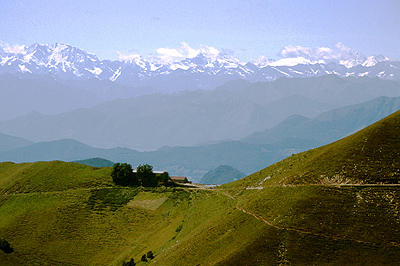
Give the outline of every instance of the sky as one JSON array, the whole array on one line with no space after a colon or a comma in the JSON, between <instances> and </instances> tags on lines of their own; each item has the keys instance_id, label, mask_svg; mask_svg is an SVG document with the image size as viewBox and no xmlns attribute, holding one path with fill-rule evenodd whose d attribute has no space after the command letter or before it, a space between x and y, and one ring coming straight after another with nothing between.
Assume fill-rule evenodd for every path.
<instances>
[{"instance_id":1,"label":"sky","mask_svg":"<svg viewBox=\"0 0 400 266\"><path fill-rule=\"evenodd\" d=\"M263 56L267 58L277 59L300 54L320 56L320 52L342 54L348 52L356 52L367 56L383 54L393 60L400 60L400 0L342 0L330 1L306 0L302 1L286 0L205 0L201 1L183 0L84 0L1 0L0 15L0 44L11 46L20 45L65 43L95 54L101 59L127 59L136 53L146 58L167 56L174 58L204 50L209 53L218 52L233 55L241 61L251 61Z\"/></svg>"}]
</instances>

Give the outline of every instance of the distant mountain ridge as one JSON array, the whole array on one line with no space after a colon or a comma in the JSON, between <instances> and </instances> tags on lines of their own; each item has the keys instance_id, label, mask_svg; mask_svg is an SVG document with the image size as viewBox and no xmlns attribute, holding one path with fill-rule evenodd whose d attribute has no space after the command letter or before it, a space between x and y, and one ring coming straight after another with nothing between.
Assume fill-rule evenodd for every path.
<instances>
[{"instance_id":1,"label":"distant mountain ridge","mask_svg":"<svg viewBox=\"0 0 400 266\"><path fill-rule=\"evenodd\" d=\"M81 80L95 78L102 80L109 80L126 86L143 87L150 86L166 92L171 92L185 90L193 90L198 88L207 89L212 89L230 80L241 78L250 82L267 81L272 81L282 77L312 77L330 74L335 74L341 77L376 77L394 80L400 79L400 61L391 61L383 55L367 57L350 62L337 62L331 61L306 63L299 60L297 65L279 64L275 62L269 63L241 62L236 58L230 55L222 54L215 58L210 58L200 52L195 58L186 58L178 62L160 63L151 62L138 55L128 61L121 61L99 60L96 55L67 44L57 44L49 45L36 43L17 53L8 53L0 46L0 73L18 73L51 74L64 79L76 79Z\"/></svg>"},{"instance_id":2,"label":"distant mountain ridge","mask_svg":"<svg viewBox=\"0 0 400 266\"><path fill-rule=\"evenodd\" d=\"M114 98L127 98L156 92L151 88L137 88L126 86L107 80L100 80L96 78L91 78L84 80L64 80L58 77L48 74L13 73L15 74L4 73L0 75L0 112L0 120L5 120L12 119L30 112L35 111L45 114L55 114L64 112L79 108L89 108L105 101L108 101Z\"/></svg>"},{"instance_id":3,"label":"distant mountain ridge","mask_svg":"<svg viewBox=\"0 0 400 266\"><path fill-rule=\"evenodd\" d=\"M0 134L0 151L2 152L26 146L33 144L34 143L30 141L22 138L15 137L1 133Z\"/></svg>"},{"instance_id":4,"label":"distant mountain ridge","mask_svg":"<svg viewBox=\"0 0 400 266\"><path fill-rule=\"evenodd\" d=\"M100 158L96 157L98 158L92 158L83 160L79 160L75 161L74 162L90 166L95 167L101 168L102 167L112 167L114 164L114 162L104 159Z\"/></svg>"},{"instance_id":5,"label":"distant mountain ridge","mask_svg":"<svg viewBox=\"0 0 400 266\"><path fill-rule=\"evenodd\" d=\"M136 98L117 99L97 105L89 109L78 109L55 115L47 115L32 112L12 120L0 121L0 132L13 136L25 138L35 142L65 139L74 139L94 147L109 148L120 146L140 150L155 150L163 146L188 146L211 141L237 140L258 131L263 131L276 125L291 115L296 114L308 117L314 117L330 109L367 101L382 95L395 98L400 96L400 82L375 78L340 78L334 75L326 75L321 77L305 78L282 78L273 82L246 83L241 80L232 81L214 90L201 90L181 92L169 95L163 94L144 95ZM53 106L59 107L68 102L67 97L58 97L56 101L42 108ZM23 98L25 100L16 102L13 106L29 106L29 99ZM84 81L72 81L85 88ZM1 100L6 108L8 102L5 98ZM101 84L108 81L97 81ZM80 100L88 98L81 96ZM0 105L1 111L4 105Z\"/></svg>"},{"instance_id":6,"label":"distant mountain ridge","mask_svg":"<svg viewBox=\"0 0 400 266\"><path fill-rule=\"evenodd\" d=\"M273 128L260 132L256 132L245 138L240 140L252 144L268 144L284 140L288 138L311 139L322 144L327 144L340 138L354 133L396 111L400 110L400 97L391 98L385 97L379 97L370 101L350 106L343 107L327 111L313 118L309 118L302 116L296 115L289 117Z\"/></svg>"},{"instance_id":7,"label":"distant mountain ridge","mask_svg":"<svg viewBox=\"0 0 400 266\"><path fill-rule=\"evenodd\" d=\"M272 129L252 135L239 141L223 141L188 147L163 147L155 151L143 152L125 148L102 149L94 148L74 140L65 139L31 144L27 143L23 146L16 142L14 149L9 148L0 150L0 161L26 162L60 160L67 161L73 161L99 157L115 162L128 162L135 166L141 164L151 164L156 169L161 169L175 175L187 176L191 180L197 182L210 170L220 165L233 165L239 170L247 174L253 173L282 159L297 153L321 146L349 135L400 109L400 97L395 98L379 97L379 98L357 105L334 109L312 118L301 116L293 116L287 119ZM9 136L0 134L0 144L3 136L8 141Z\"/></svg>"},{"instance_id":8,"label":"distant mountain ridge","mask_svg":"<svg viewBox=\"0 0 400 266\"><path fill-rule=\"evenodd\" d=\"M223 184L235 181L245 177L246 175L242 172L228 165L221 165L216 168L206 173L200 181L200 184Z\"/></svg>"}]
</instances>

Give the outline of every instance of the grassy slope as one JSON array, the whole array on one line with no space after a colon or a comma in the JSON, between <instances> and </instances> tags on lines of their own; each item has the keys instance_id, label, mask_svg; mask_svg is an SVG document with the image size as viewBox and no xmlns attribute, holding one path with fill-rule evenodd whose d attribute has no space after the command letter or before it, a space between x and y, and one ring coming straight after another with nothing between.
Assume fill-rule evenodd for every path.
<instances>
[{"instance_id":1,"label":"grassy slope","mask_svg":"<svg viewBox=\"0 0 400 266\"><path fill-rule=\"evenodd\" d=\"M397 265L400 258L400 221L398 213L400 204L400 193L397 188L383 187L374 188L368 187L348 187L342 188L331 186L307 186L267 187L262 190L223 190L210 194L207 200L203 198L188 210L182 229L173 246L158 256L152 265L318 265ZM233 198L224 193L230 193Z\"/></svg>"},{"instance_id":2,"label":"grassy slope","mask_svg":"<svg viewBox=\"0 0 400 266\"><path fill-rule=\"evenodd\" d=\"M198 227L190 228L193 237L180 239L175 250L170 251L161 265L190 265L194 262L206 265L397 265L400 258L400 221L399 217L400 191L398 187L384 186L340 186L349 183L355 184L398 183L399 155L400 114L399 112L356 134L335 143L311 151L296 155L241 180L222 186L210 199L213 203L207 204L205 200L196 205L195 216L188 216L186 224L195 224L201 215L211 215ZM214 215L211 208L218 208L222 208Z\"/></svg>"},{"instance_id":3,"label":"grassy slope","mask_svg":"<svg viewBox=\"0 0 400 266\"><path fill-rule=\"evenodd\" d=\"M41 192L60 191L77 188L92 188L104 186L110 186L112 182L109 177L111 172L111 168L99 168L88 167L80 164L72 163L67 163L59 161L55 161L51 162L47 162L27 163L17 164L9 162L0 163L0 194Z\"/></svg>"},{"instance_id":4,"label":"grassy slope","mask_svg":"<svg viewBox=\"0 0 400 266\"><path fill-rule=\"evenodd\" d=\"M40 162L31 164L22 164L4 163L0 165L0 188L2 192L0 204L0 235L8 240L12 245L14 252L10 254L0 253L0 261L2 265L118 265L132 257L139 261L142 254L150 250L155 252L176 235L175 229L181 224L188 205L188 196L173 190L147 192L139 188L120 188L112 185L110 176L111 168L98 169L74 163L54 162ZM135 196L140 194L140 202L148 198L147 202L157 201L159 207L154 211L154 204L149 208L135 204L127 204L135 201ZM159 194L166 198L160 206L159 198L152 194Z\"/></svg>"},{"instance_id":5,"label":"grassy slope","mask_svg":"<svg viewBox=\"0 0 400 266\"><path fill-rule=\"evenodd\" d=\"M266 177L272 177L266 180L265 185L287 185L310 184L339 184L348 183L359 184L378 183L397 184L400 179L400 112L397 112L376 123L352 135L331 144L286 158L286 159L254 174L245 179L231 184L235 187L256 185Z\"/></svg>"},{"instance_id":6,"label":"grassy slope","mask_svg":"<svg viewBox=\"0 0 400 266\"><path fill-rule=\"evenodd\" d=\"M152 249L156 257L146 264L153 265L358 265L397 265L400 258L400 188L395 186L342 186L346 183L359 184L388 183L397 185L399 168L399 151L400 113L396 113L356 134L332 144L307 152L295 155L248 177L212 190L177 190L169 189L150 192L140 189L114 187L110 182L110 168L98 169L75 164L58 162L27 164L15 164L7 163L0 165L0 186L2 193L0 209L0 237L5 237L16 250L11 254L0 253L0 261L12 265L36 264L41 265L118 265L132 257L138 262L142 254Z\"/></svg>"},{"instance_id":7,"label":"grassy slope","mask_svg":"<svg viewBox=\"0 0 400 266\"><path fill-rule=\"evenodd\" d=\"M399 217L400 197L400 187L392 186L369 186L364 184L398 184L400 165L400 111L359 132L332 144L290 157L246 178L224 186L237 200L241 209L261 222L269 225L268 229L259 231L259 237L242 252L237 253L220 265L252 265L276 263L302 265L397 265L400 255L400 221ZM365 185L342 186L349 183ZM275 260L270 261L275 255Z\"/></svg>"}]
</instances>

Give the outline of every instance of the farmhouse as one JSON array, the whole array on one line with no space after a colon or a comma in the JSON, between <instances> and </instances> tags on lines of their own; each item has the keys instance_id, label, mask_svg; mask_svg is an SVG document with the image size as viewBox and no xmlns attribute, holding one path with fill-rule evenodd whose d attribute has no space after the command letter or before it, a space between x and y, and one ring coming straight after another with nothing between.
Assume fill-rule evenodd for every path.
<instances>
[{"instance_id":1,"label":"farmhouse","mask_svg":"<svg viewBox=\"0 0 400 266\"><path fill-rule=\"evenodd\" d=\"M173 182L180 183L192 183L186 178L188 177L180 176L172 176L170 177ZM161 175L168 172L164 171L153 171L152 170L153 174L157 175ZM133 173L137 173L137 169L133 169Z\"/></svg>"},{"instance_id":2,"label":"farmhouse","mask_svg":"<svg viewBox=\"0 0 400 266\"><path fill-rule=\"evenodd\" d=\"M171 180L178 183L189 183L188 179L186 177L180 176L171 176Z\"/></svg>"}]
</instances>

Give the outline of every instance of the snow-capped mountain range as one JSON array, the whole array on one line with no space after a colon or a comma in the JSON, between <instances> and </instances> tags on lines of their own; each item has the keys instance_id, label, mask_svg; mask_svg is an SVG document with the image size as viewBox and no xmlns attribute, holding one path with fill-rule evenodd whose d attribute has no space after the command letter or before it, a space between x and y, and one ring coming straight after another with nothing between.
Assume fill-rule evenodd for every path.
<instances>
[{"instance_id":1,"label":"snow-capped mountain range","mask_svg":"<svg viewBox=\"0 0 400 266\"><path fill-rule=\"evenodd\" d=\"M311 77L329 74L335 74L341 77L378 77L383 79L400 80L400 62L390 60L383 55L366 57L360 57L350 60L335 60L313 62L302 57L294 58L286 58L276 61L263 58L255 62L241 62L232 56L222 55L212 58L200 53L196 57L183 59L177 62L157 63L149 61L138 55L127 61L118 60L114 61L106 60L99 60L96 55L70 45L57 43L52 45L34 44L19 51L11 53L0 46L0 74L7 73L18 73L51 74L63 79L84 79L97 78L101 80L109 80L124 85L136 87L151 86L160 90L177 91L184 89L190 90L199 88L210 89L222 84L227 81L240 78L251 82L264 81L272 81L282 77Z\"/></svg>"}]
</instances>

